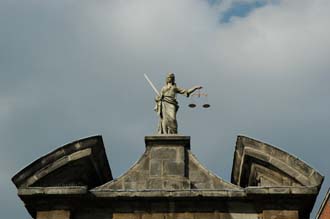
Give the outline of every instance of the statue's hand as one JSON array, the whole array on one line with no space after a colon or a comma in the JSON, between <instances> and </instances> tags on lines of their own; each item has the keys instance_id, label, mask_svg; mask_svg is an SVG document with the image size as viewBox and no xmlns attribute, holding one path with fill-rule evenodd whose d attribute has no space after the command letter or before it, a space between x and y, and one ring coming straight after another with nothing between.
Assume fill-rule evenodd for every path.
<instances>
[{"instance_id":1,"label":"statue's hand","mask_svg":"<svg viewBox=\"0 0 330 219\"><path fill-rule=\"evenodd\" d=\"M195 89L198 90L204 88L201 86L195 86Z\"/></svg>"},{"instance_id":2,"label":"statue's hand","mask_svg":"<svg viewBox=\"0 0 330 219\"><path fill-rule=\"evenodd\" d=\"M156 96L155 99L156 103L157 102L161 100L161 97L160 96Z\"/></svg>"}]
</instances>

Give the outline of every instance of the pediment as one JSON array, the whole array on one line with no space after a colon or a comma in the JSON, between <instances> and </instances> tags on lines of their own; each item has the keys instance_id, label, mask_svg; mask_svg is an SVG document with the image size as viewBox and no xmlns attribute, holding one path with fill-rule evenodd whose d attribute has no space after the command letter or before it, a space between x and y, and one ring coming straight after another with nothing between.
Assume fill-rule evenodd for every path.
<instances>
[{"instance_id":1,"label":"pediment","mask_svg":"<svg viewBox=\"0 0 330 219\"><path fill-rule=\"evenodd\" d=\"M171 191L182 190L225 190L240 189L242 188L225 181L217 176L204 167L190 151L190 138L187 136L168 136L165 135L161 136L146 136L146 150L139 160L128 171L118 178L92 190L95 191L134 191L157 190Z\"/></svg>"},{"instance_id":2,"label":"pediment","mask_svg":"<svg viewBox=\"0 0 330 219\"><path fill-rule=\"evenodd\" d=\"M298 158L282 150L268 144L243 136L238 136L236 144L232 174L232 183L233 183L242 187L255 186L295 186L315 187L319 188L322 184L323 178L317 171Z\"/></svg>"},{"instance_id":3,"label":"pediment","mask_svg":"<svg viewBox=\"0 0 330 219\"><path fill-rule=\"evenodd\" d=\"M14 176L12 179L17 188L38 187L54 187L85 186L88 188L92 188L104 183L112 179L111 171L106 156L103 141L101 136L95 136L78 140L65 145L53 151L38 159L26 167Z\"/></svg>"}]
</instances>

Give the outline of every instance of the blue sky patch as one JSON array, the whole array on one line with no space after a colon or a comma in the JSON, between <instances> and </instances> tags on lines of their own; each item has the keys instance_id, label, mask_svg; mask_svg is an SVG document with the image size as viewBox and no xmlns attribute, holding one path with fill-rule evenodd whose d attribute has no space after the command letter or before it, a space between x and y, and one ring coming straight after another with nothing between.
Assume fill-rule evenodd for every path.
<instances>
[{"instance_id":1,"label":"blue sky patch","mask_svg":"<svg viewBox=\"0 0 330 219\"><path fill-rule=\"evenodd\" d=\"M226 23L231 21L229 20L233 17L244 17L248 16L251 12L258 8L260 8L268 4L269 2L262 0L257 0L253 2L239 2L233 3L231 7L221 15L220 20L221 23Z\"/></svg>"}]
</instances>

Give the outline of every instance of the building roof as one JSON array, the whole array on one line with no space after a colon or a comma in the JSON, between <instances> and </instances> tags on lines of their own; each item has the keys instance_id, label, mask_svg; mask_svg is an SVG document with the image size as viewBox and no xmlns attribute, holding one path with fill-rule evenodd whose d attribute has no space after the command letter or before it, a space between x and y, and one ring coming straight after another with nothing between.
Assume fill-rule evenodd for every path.
<instances>
[{"instance_id":1,"label":"building roof","mask_svg":"<svg viewBox=\"0 0 330 219\"><path fill-rule=\"evenodd\" d=\"M125 173L120 177L113 179L101 136L95 136L79 140L63 146L38 159L14 176L12 180L18 189L18 195L22 199L31 215L35 216L36 211L60 206L62 208L74 208L78 204L103 206L120 209L120 201L127 200L136 200L138 204L143 200L155 199L165 202L163 206L168 207L166 203L169 199L174 200L222 200L222 202L214 202L216 206L228 202L235 202L260 203L260 205L269 205L286 200L289 206L301 209L302 214L308 216L313 206L323 180L322 176L315 170L297 158L275 147L247 137L239 136L236 143L231 183L214 174L202 165L191 151L190 146L190 137L177 135L158 135L145 137L146 148L140 159ZM141 206L130 202L133 208ZM206 203L205 208L213 206Z\"/></svg>"},{"instance_id":2,"label":"building roof","mask_svg":"<svg viewBox=\"0 0 330 219\"><path fill-rule=\"evenodd\" d=\"M106 155L102 138L101 136L93 136L72 142L60 147L55 150L36 160L16 174L12 179L17 188L41 187L72 186L86 186L89 188L95 187L113 179L110 167Z\"/></svg>"},{"instance_id":3,"label":"building roof","mask_svg":"<svg viewBox=\"0 0 330 219\"><path fill-rule=\"evenodd\" d=\"M242 136L238 136L237 138L232 169L231 182L242 187L253 186L295 186L315 187L319 189L323 181L324 177L314 169L298 158L276 147L248 137Z\"/></svg>"}]
</instances>

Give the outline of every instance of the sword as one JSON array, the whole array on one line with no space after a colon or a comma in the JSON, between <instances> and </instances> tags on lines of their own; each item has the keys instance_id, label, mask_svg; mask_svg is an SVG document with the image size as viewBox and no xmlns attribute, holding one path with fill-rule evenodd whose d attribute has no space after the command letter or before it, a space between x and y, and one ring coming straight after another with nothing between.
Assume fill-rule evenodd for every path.
<instances>
[{"instance_id":1,"label":"sword","mask_svg":"<svg viewBox=\"0 0 330 219\"><path fill-rule=\"evenodd\" d=\"M159 97L160 95L158 91L151 81L145 73L144 76L146 80L147 80L150 85L156 93Z\"/></svg>"}]
</instances>

